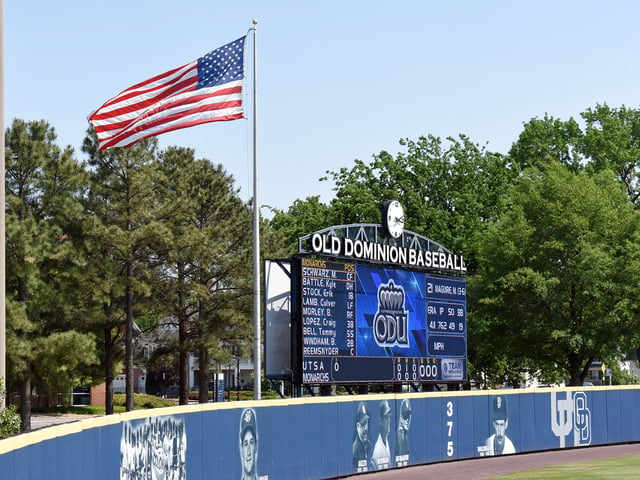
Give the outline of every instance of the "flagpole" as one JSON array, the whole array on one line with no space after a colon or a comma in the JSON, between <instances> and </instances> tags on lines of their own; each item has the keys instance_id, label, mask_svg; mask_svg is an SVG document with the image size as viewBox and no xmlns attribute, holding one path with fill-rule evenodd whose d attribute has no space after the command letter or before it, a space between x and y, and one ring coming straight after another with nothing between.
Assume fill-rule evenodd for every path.
<instances>
[{"instance_id":1,"label":"flagpole","mask_svg":"<svg viewBox=\"0 0 640 480\"><path fill-rule=\"evenodd\" d=\"M253 227L254 231L253 246L254 253L253 258L254 262L253 267L254 274L253 295L254 319L254 400L261 400L261 319L260 290L260 238L259 234L260 222L260 208L258 198L258 172L257 149L257 44L256 40L257 34L257 20L253 19L253 73Z\"/></svg>"}]
</instances>

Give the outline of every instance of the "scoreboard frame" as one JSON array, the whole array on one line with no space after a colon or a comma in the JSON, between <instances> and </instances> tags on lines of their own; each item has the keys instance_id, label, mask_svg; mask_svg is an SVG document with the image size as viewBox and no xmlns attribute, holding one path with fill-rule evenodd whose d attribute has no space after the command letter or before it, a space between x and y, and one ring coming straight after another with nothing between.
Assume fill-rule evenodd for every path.
<instances>
[{"instance_id":1,"label":"scoreboard frame","mask_svg":"<svg viewBox=\"0 0 640 480\"><path fill-rule=\"evenodd\" d=\"M468 380L467 365L466 283L465 277L431 273L424 270L317 255L297 254L291 258L291 298L292 302L291 351L293 382L299 385L435 383L461 383Z\"/></svg>"}]
</instances>

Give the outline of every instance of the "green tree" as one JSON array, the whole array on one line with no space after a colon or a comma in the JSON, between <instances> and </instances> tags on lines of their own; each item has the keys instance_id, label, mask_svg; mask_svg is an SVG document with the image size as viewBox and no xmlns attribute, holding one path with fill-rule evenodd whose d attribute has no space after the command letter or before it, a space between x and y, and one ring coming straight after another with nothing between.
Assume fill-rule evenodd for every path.
<instances>
[{"instance_id":1,"label":"green tree","mask_svg":"<svg viewBox=\"0 0 640 480\"><path fill-rule=\"evenodd\" d=\"M594 177L582 172L574 172L557 162L543 168L527 170L510 195L510 208L489 229L482 245L479 274L474 281L479 300L478 316L483 320L481 336L498 359L515 359L516 372L505 367L505 379L517 377L523 369L547 378L559 373L568 378L570 385L581 385L594 359L609 360L617 350L629 348L637 331L637 299L640 294L638 284L629 280L640 276L638 258L640 251L638 216L610 172L604 171Z\"/></svg>"},{"instance_id":2,"label":"green tree","mask_svg":"<svg viewBox=\"0 0 640 480\"><path fill-rule=\"evenodd\" d=\"M98 259L110 263L106 270L115 275L102 285L102 300L104 307L104 346L112 343L110 322L121 317L124 323L115 328L124 328L126 392L126 410L134 409L134 335L136 307L140 313L148 314L148 309L141 303L151 295L150 284L151 269L149 265L162 247L163 239L167 238L167 230L157 217L157 206L154 191L157 169L155 164L157 145L157 138L144 140L129 148L114 148L99 152L96 132L90 127L84 140L82 149L88 156L92 176L88 203L91 207L92 223L87 232L88 236L100 242L101 253ZM114 307L123 313L122 317L115 316Z\"/></svg>"},{"instance_id":3,"label":"green tree","mask_svg":"<svg viewBox=\"0 0 640 480\"><path fill-rule=\"evenodd\" d=\"M95 363L95 341L92 336L80 333L76 328L82 328L82 316L78 308L79 301L75 287L81 276L72 239L79 230L83 215L80 199L87 178L82 166L74 158L70 147L62 150L55 144L56 136L54 130L44 121L27 122L16 119L6 133L7 271L7 311L8 315L7 344L10 386L21 393L20 413L23 432L30 430L32 390L35 386L40 394L58 391L70 391L71 387L85 380L78 377L78 369L83 365Z\"/></svg>"},{"instance_id":4,"label":"green tree","mask_svg":"<svg viewBox=\"0 0 640 480\"><path fill-rule=\"evenodd\" d=\"M586 123L586 127L582 145L582 151L589 160L590 167L595 171L610 170L615 172L617 178L624 186L629 199L636 205L640 205L640 110L627 108L624 105L616 109L604 104L586 110L581 114Z\"/></svg>"},{"instance_id":5,"label":"green tree","mask_svg":"<svg viewBox=\"0 0 640 480\"><path fill-rule=\"evenodd\" d=\"M82 293L82 307L86 325L99 339L99 351L103 373L101 378L105 383L105 412L108 416L114 413L113 381L119 371L117 365L121 368L124 357L124 329L126 314L122 306L122 300L124 296L124 280L121 273L121 267L114 260L111 244L103 242L103 225L94 213L100 210L107 199L99 197L92 188L84 200L88 214L82 229L82 243L78 251L78 263L83 266L84 282L78 286L78 291Z\"/></svg>"},{"instance_id":6,"label":"green tree","mask_svg":"<svg viewBox=\"0 0 640 480\"><path fill-rule=\"evenodd\" d=\"M324 228L331 225L329 218L330 212L330 207L320 202L320 196L307 197L305 200L295 200L286 212L275 209L273 218L270 220L269 225L273 230L278 232L284 237L283 241L287 248L288 253L291 254L298 252L298 239L302 236Z\"/></svg>"},{"instance_id":7,"label":"green tree","mask_svg":"<svg viewBox=\"0 0 640 480\"><path fill-rule=\"evenodd\" d=\"M559 163L573 171L578 171L584 169L584 157L581 152L581 146L583 134L577 122L572 118L566 121L560 120L546 114L542 119L535 118L526 123L516 142L512 146L509 152L509 158L515 170L519 172L531 167L541 168L552 163Z\"/></svg>"},{"instance_id":8,"label":"green tree","mask_svg":"<svg viewBox=\"0 0 640 480\"><path fill-rule=\"evenodd\" d=\"M454 251L462 253L472 270L474 261L477 240L490 220L496 217L503 207L502 199L507 188L513 182L514 174L508 167L506 159L500 154L487 151L462 134L458 139L448 138L445 143L441 138L430 135L421 137L416 141L405 139L399 143L407 149L395 157L384 151L374 157L370 165L358 160L351 170L344 168L336 172L327 172L335 183L336 198L331 202L328 218L335 224L367 222L380 223L380 210L386 200L396 198L403 204L407 219L406 228L426 236Z\"/></svg>"},{"instance_id":9,"label":"green tree","mask_svg":"<svg viewBox=\"0 0 640 480\"><path fill-rule=\"evenodd\" d=\"M193 150L173 146L160 154L160 179L157 200L162 203L162 218L171 231L163 259L158 293L162 295L163 303L178 327L180 403L188 403L188 354L192 351L198 358L200 375L199 382L201 401L207 401L208 375L210 360L226 360L229 354L221 347L231 339L251 339L251 272L252 236L247 234L251 229L251 210L240 199L232 177L219 165L214 165L206 159L195 159Z\"/></svg>"},{"instance_id":10,"label":"green tree","mask_svg":"<svg viewBox=\"0 0 640 480\"><path fill-rule=\"evenodd\" d=\"M565 121L545 115L543 119L535 118L526 123L523 130L509 152L509 157L515 167L521 171L529 167L541 167L557 161L574 171L587 169L591 172L610 170L614 172L618 180L625 186L626 192L631 202L637 205L640 198L640 110L625 107L613 108L605 104L598 104L594 107L587 109L580 114L585 124L584 132L573 118Z\"/></svg>"}]
</instances>

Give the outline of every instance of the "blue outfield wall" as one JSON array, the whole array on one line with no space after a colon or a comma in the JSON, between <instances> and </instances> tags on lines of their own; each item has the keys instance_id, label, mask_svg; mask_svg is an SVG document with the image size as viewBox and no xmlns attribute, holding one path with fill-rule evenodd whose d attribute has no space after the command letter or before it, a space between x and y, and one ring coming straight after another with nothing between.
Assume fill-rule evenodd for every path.
<instances>
[{"instance_id":1,"label":"blue outfield wall","mask_svg":"<svg viewBox=\"0 0 640 480\"><path fill-rule=\"evenodd\" d=\"M257 474L259 479L327 479L379 468L390 468L473 457L582 446L640 441L640 386L619 387L536 389L349 396L223 403L130 412L125 414L93 418L0 440L0 475L2 479L65 480L162 479L167 480L240 479L244 468Z\"/></svg>"}]
</instances>

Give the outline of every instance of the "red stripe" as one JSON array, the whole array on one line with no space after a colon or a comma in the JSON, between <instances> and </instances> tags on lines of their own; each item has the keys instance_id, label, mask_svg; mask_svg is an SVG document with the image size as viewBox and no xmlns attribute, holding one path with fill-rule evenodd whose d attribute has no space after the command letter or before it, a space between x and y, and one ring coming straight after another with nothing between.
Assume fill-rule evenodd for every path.
<instances>
[{"instance_id":1,"label":"red stripe","mask_svg":"<svg viewBox=\"0 0 640 480\"><path fill-rule=\"evenodd\" d=\"M209 93L204 92L200 93L197 91L189 96L166 104L159 107L152 108L142 114L139 118L145 118L166 110L177 107L193 104L205 99L218 97L233 94L242 94L242 85L225 88Z\"/></svg>"},{"instance_id":2,"label":"red stripe","mask_svg":"<svg viewBox=\"0 0 640 480\"><path fill-rule=\"evenodd\" d=\"M169 77L181 70L189 64L184 65L173 69L127 88L114 97L103 104L97 111L116 103L124 99L139 95L139 92L130 92L145 86L158 81L166 77ZM161 84L154 88L147 90L151 91L155 89L163 88L166 85L176 81L175 79L167 83ZM186 75L195 68L197 68L197 63L183 73ZM197 75L192 78L197 79Z\"/></svg>"},{"instance_id":3,"label":"red stripe","mask_svg":"<svg viewBox=\"0 0 640 480\"><path fill-rule=\"evenodd\" d=\"M134 103L130 108L136 109L143 108L149 104L157 102L174 94L180 92L180 90L188 91L190 89L195 89L197 82L197 77L193 77L188 79L177 81L173 83L159 85L153 88L141 91L133 92L127 95L120 96L109 104L112 105L133 98L140 97L147 93L158 91L157 95L146 100L147 101ZM103 115L110 116L115 116L117 112L123 109L117 109L109 112Z\"/></svg>"},{"instance_id":4,"label":"red stripe","mask_svg":"<svg viewBox=\"0 0 640 480\"><path fill-rule=\"evenodd\" d=\"M120 145L121 148L128 147L146 138L156 136L160 134L201 124L219 121L229 121L243 118L242 112L237 114L227 115L218 117L208 118L190 121L191 122L186 122L151 133L138 137L130 143ZM99 147L99 151L102 151L115 145L116 142L107 142L109 143L103 144Z\"/></svg>"},{"instance_id":5,"label":"red stripe","mask_svg":"<svg viewBox=\"0 0 640 480\"><path fill-rule=\"evenodd\" d=\"M156 126L164 124L192 114L206 112L213 112L224 109L242 106L242 100L234 100L231 101L206 105L180 112L178 112L168 115L162 117L134 128L116 137L125 137L146 130L148 130Z\"/></svg>"},{"instance_id":6,"label":"red stripe","mask_svg":"<svg viewBox=\"0 0 640 480\"><path fill-rule=\"evenodd\" d=\"M95 128L97 133L117 130L125 128L128 125L141 119L149 117L157 113L176 107L192 104L207 98L212 98L237 93L242 93L242 85L232 87L224 88L211 93L198 94L196 90L189 96L179 100L168 103L159 107L151 108L141 114L132 120L125 120L120 122L116 122L101 126L96 126ZM152 105L157 102L151 102Z\"/></svg>"},{"instance_id":7,"label":"red stripe","mask_svg":"<svg viewBox=\"0 0 640 480\"><path fill-rule=\"evenodd\" d=\"M208 105L177 113L160 118L143 126L137 127L122 133L110 139L100 146L99 150L103 150L135 134L178 119L195 113L212 112L223 109L237 107L242 105L242 101L238 100ZM233 120L238 118L242 118L242 113L217 117L212 117L176 124L160 131L155 131L147 135L137 139L132 144L140 140L140 139L158 135L162 133L188 127L189 126L214 121Z\"/></svg>"},{"instance_id":8,"label":"red stripe","mask_svg":"<svg viewBox=\"0 0 640 480\"><path fill-rule=\"evenodd\" d=\"M177 93L187 92L191 90L195 91L197 80L196 78L179 82L168 89L158 96L150 98L144 101L140 102L104 113L99 113L102 108L100 109L90 117L90 120L104 120L117 117L121 115L147 108L160 101Z\"/></svg>"},{"instance_id":9,"label":"red stripe","mask_svg":"<svg viewBox=\"0 0 640 480\"><path fill-rule=\"evenodd\" d=\"M120 147L127 147L147 138L159 135L165 133L206 123L221 121L229 121L243 118L243 113L239 113L237 114L228 115L217 117L201 119L183 123L150 133L141 137L137 137L136 140L128 144L121 145ZM110 143L100 147L98 151L102 151L111 146L111 141Z\"/></svg>"}]
</instances>

